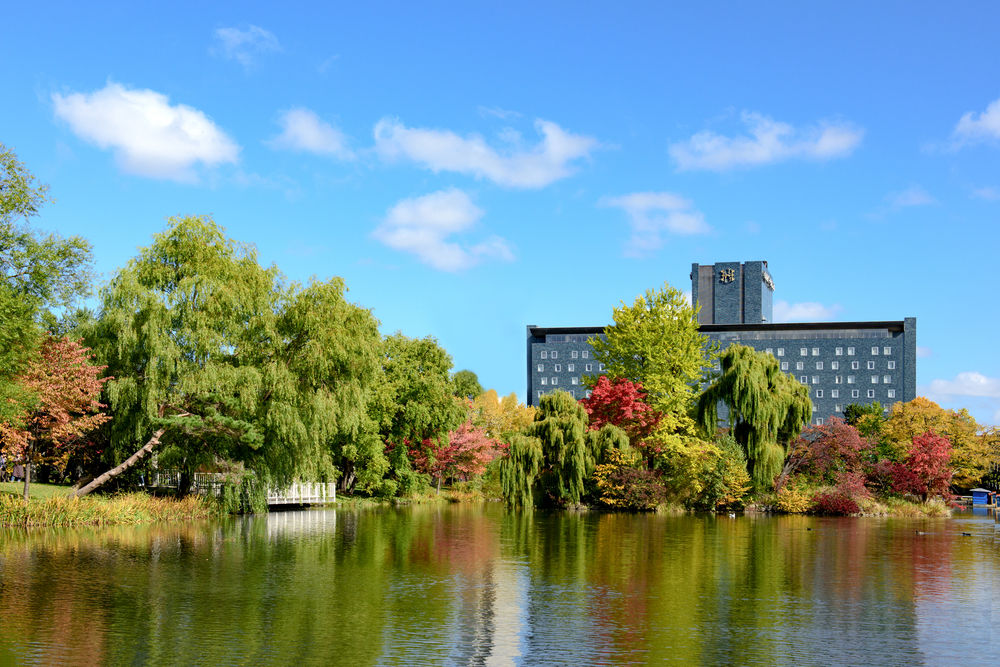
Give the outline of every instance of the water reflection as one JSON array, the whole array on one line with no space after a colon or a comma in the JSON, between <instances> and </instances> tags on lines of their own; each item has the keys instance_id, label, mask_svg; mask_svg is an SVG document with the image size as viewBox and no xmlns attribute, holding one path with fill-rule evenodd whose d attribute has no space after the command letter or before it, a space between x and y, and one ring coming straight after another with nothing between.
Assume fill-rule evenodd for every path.
<instances>
[{"instance_id":1,"label":"water reflection","mask_svg":"<svg viewBox=\"0 0 1000 667\"><path fill-rule=\"evenodd\" d=\"M72 664L125 663L190 664L617 664L674 661L690 664L975 664L996 652L990 618L996 618L1000 562L993 516L969 514L947 521L829 519L798 517L637 516L609 514L507 513L497 506L459 506L281 512L265 517L151 527L0 532L0 663Z\"/></svg>"}]
</instances>

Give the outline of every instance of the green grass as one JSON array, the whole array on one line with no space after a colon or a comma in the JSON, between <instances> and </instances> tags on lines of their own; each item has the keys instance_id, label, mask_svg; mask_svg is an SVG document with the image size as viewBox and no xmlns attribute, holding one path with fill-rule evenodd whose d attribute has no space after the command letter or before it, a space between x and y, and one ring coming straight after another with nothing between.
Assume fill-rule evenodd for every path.
<instances>
[{"instance_id":1,"label":"green grass","mask_svg":"<svg viewBox=\"0 0 1000 667\"><path fill-rule=\"evenodd\" d=\"M39 526L120 525L131 525L172 520L189 520L211 518L219 515L218 504L213 500L191 495L181 499L156 497L143 493L134 493L100 496L70 497L63 493L45 498L33 498L26 502L22 498L6 493L0 493L0 526L22 527Z\"/></svg>"},{"instance_id":2,"label":"green grass","mask_svg":"<svg viewBox=\"0 0 1000 667\"><path fill-rule=\"evenodd\" d=\"M31 482L29 489L29 494L31 498L47 498L55 496L65 496L69 494L72 488L71 486L50 484L42 484ZM8 494L18 496L23 495L23 482L2 482L0 485L0 494Z\"/></svg>"}]
</instances>

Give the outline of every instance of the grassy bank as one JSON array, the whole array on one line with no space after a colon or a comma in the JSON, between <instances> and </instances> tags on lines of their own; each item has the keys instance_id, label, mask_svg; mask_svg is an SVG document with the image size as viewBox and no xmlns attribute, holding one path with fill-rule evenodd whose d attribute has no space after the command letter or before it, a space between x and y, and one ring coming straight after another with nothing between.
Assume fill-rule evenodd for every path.
<instances>
[{"instance_id":1,"label":"grassy bank","mask_svg":"<svg viewBox=\"0 0 1000 667\"><path fill-rule=\"evenodd\" d=\"M32 499L26 502L22 498L6 493L0 493L0 526L24 527L37 526L121 525L133 525L163 521L204 519L218 516L217 504L195 495L180 499L150 496L144 493L132 493L109 496L86 496L82 498L71 497L64 494Z\"/></svg>"},{"instance_id":2,"label":"grassy bank","mask_svg":"<svg viewBox=\"0 0 1000 667\"><path fill-rule=\"evenodd\" d=\"M72 489L72 486L32 482L29 486L29 494L31 498L46 498L56 496L64 496L69 494ZM20 497L23 493L23 482L0 482L0 495L11 495Z\"/></svg>"}]
</instances>

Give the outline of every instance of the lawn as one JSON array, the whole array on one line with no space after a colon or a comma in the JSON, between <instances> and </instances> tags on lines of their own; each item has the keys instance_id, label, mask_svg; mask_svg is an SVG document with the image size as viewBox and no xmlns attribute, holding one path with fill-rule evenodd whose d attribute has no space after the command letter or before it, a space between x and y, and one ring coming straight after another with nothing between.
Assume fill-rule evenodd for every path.
<instances>
[{"instance_id":1,"label":"lawn","mask_svg":"<svg viewBox=\"0 0 1000 667\"><path fill-rule=\"evenodd\" d=\"M30 485L29 493L32 498L47 498L55 496L63 496L68 495L72 487L63 485L32 483ZM21 496L23 492L23 482L0 482L0 494L7 494Z\"/></svg>"}]
</instances>

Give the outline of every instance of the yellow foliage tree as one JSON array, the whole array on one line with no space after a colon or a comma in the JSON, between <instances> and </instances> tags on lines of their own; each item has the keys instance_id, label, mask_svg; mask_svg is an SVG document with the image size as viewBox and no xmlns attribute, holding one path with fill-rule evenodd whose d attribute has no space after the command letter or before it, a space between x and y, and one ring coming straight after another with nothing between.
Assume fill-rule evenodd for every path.
<instances>
[{"instance_id":1,"label":"yellow foliage tree","mask_svg":"<svg viewBox=\"0 0 1000 667\"><path fill-rule=\"evenodd\" d=\"M516 393L511 393L501 399L493 388L477 396L471 403L470 410L470 416L474 425L484 429L488 437L508 443L511 435L520 432L534 421L535 413L535 408L518 402Z\"/></svg>"}]
</instances>

